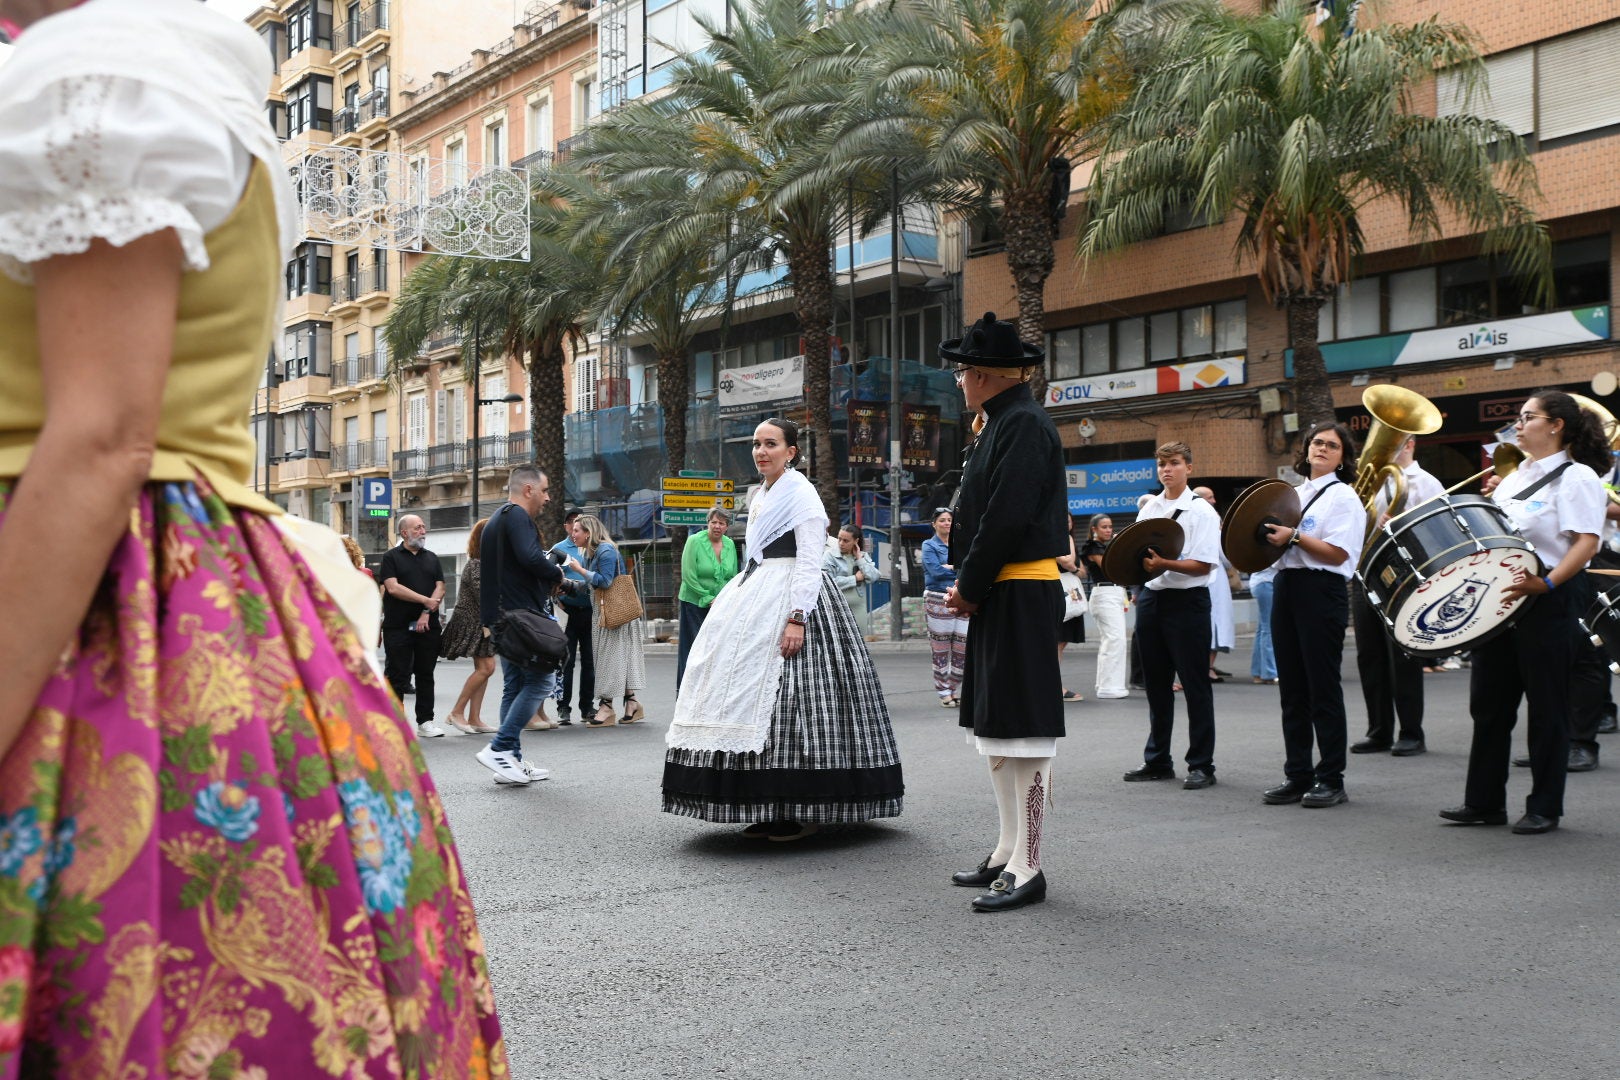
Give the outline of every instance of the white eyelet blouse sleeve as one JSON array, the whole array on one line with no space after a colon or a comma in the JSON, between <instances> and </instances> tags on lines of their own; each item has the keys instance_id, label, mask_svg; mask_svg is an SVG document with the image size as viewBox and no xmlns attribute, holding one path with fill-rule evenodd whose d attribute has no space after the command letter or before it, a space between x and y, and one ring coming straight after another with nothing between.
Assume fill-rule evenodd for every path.
<instances>
[{"instance_id":1,"label":"white eyelet blouse sleeve","mask_svg":"<svg viewBox=\"0 0 1620 1080\"><path fill-rule=\"evenodd\" d=\"M0 271L23 284L31 281L30 264L59 255L84 252L96 237L118 246L170 227L179 235L186 270L204 270L210 264L203 238L235 209L254 160L225 128L210 122L172 91L120 76L92 75L62 78L43 86L33 98L0 103Z\"/></svg>"},{"instance_id":2,"label":"white eyelet blouse sleeve","mask_svg":"<svg viewBox=\"0 0 1620 1080\"><path fill-rule=\"evenodd\" d=\"M794 527L796 549L795 562L790 585L790 608L804 611L807 615L815 610L819 596L822 576L822 558L826 545L827 534L824 520L810 519Z\"/></svg>"}]
</instances>

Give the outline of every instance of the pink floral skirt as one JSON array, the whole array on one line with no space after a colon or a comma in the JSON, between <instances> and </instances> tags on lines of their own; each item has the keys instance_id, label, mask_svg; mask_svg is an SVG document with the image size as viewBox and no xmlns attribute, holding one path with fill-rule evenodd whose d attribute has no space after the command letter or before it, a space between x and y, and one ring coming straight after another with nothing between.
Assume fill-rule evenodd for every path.
<instances>
[{"instance_id":1,"label":"pink floral skirt","mask_svg":"<svg viewBox=\"0 0 1620 1080\"><path fill-rule=\"evenodd\" d=\"M481 940L445 812L399 704L372 670L344 618L271 522L228 506L201 482L148 485L76 641L66 650L18 740L0 763L0 1080L29 1077L297 1080L319 1077L506 1077L508 1071ZM12 486L0 480L0 521Z\"/></svg>"}]
</instances>

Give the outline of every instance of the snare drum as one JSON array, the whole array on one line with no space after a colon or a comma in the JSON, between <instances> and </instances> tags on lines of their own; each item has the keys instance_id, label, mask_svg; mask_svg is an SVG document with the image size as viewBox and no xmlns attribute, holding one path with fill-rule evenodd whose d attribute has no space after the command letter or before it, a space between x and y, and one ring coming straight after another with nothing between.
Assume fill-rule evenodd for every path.
<instances>
[{"instance_id":1,"label":"snare drum","mask_svg":"<svg viewBox=\"0 0 1620 1080\"><path fill-rule=\"evenodd\" d=\"M1593 645L1603 649L1609 659L1610 672L1620 673L1620 581L1600 590L1579 623Z\"/></svg>"},{"instance_id":2,"label":"snare drum","mask_svg":"<svg viewBox=\"0 0 1620 1080\"><path fill-rule=\"evenodd\" d=\"M1474 648L1510 627L1527 608L1520 599L1504 599L1501 592L1514 582L1543 573L1533 546L1518 533L1505 511L1489 499L1475 495L1443 495L1427 501L1383 525L1369 542L1357 571L1371 606L1379 612L1397 647L1417 657L1441 657Z\"/></svg>"}]
</instances>

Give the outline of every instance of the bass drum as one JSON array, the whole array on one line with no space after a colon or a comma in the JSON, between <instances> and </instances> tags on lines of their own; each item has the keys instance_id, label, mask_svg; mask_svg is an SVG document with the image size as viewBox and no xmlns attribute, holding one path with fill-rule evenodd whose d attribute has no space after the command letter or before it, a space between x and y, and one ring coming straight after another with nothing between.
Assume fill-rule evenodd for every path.
<instances>
[{"instance_id":1,"label":"bass drum","mask_svg":"<svg viewBox=\"0 0 1620 1080\"><path fill-rule=\"evenodd\" d=\"M1503 599L1502 591L1516 581L1543 573L1533 546L1519 534L1505 512L1492 501L1478 495L1442 495L1425 502L1383 525L1368 544L1357 572L1372 607L1379 612L1396 645L1411 655L1428 658L1441 657L1474 648L1510 627L1527 609L1522 599Z\"/></svg>"},{"instance_id":2,"label":"bass drum","mask_svg":"<svg viewBox=\"0 0 1620 1080\"><path fill-rule=\"evenodd\" d=\"M1616 582L1600 590L1579 623L1593 645L1603 650L1609 659L1610 672L1620 673L1620 582Z\"/></svg>"}]
</instances>

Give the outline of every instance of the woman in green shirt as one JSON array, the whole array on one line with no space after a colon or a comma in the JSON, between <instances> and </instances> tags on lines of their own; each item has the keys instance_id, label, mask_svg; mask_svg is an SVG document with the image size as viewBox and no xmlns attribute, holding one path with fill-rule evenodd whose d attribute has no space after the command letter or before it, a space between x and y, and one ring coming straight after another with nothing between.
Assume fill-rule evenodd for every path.
<instances>
[{"instance_id":1,"label":"woman in green shirt","mask_svg":"<svg viewBox=\"0 0 1620 1080\"><path fill-rule=\"evenodd\" d=\"M735 542L724 533L731 523L727 512L716 506L708 512L706 530L688 536L682 558L679 597L679 637L677 675L677 692L681 684L689 652L713 602L725 584L737 575L739 566Z\"/></svg>"}]
</instances>

